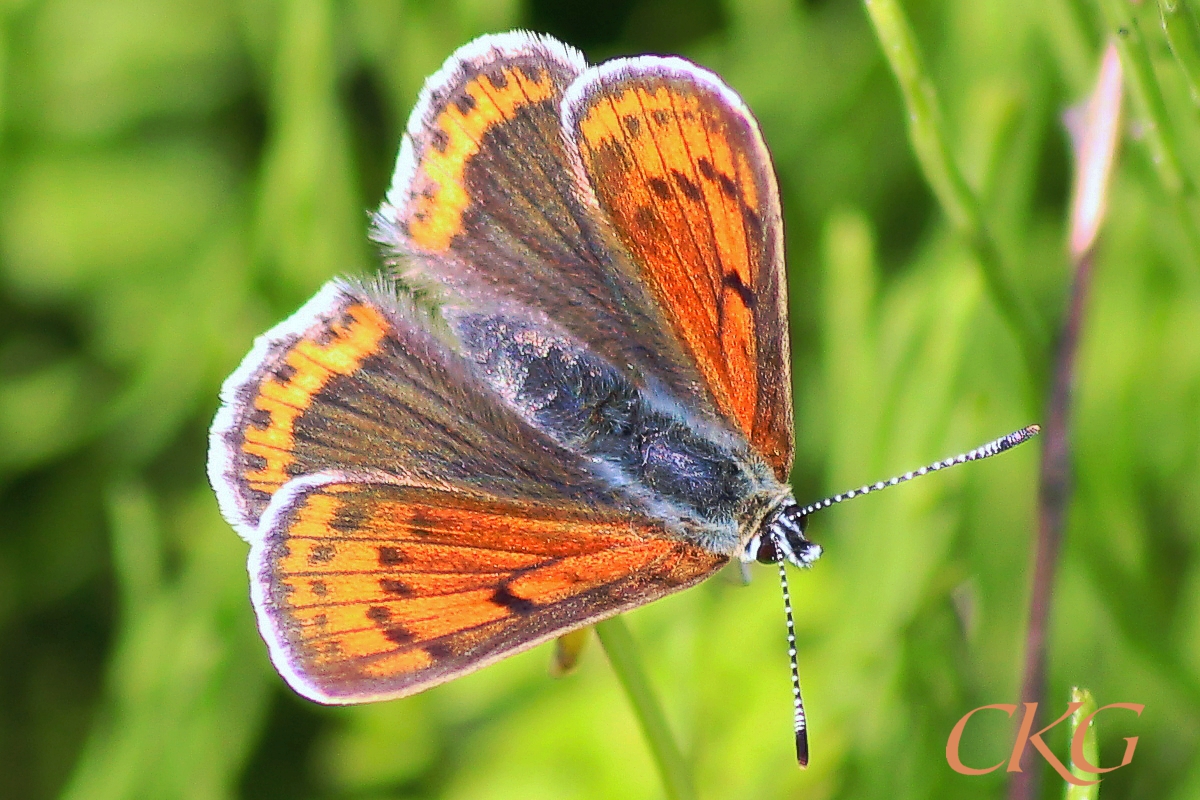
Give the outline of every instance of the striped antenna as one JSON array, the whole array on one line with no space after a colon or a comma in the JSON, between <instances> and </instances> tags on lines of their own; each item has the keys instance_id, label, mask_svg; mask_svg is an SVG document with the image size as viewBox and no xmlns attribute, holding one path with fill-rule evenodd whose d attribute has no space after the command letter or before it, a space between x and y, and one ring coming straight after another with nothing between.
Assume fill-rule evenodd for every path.
<instances>
[{"instance_id":1,"label":"striped antenna","mask_svg":"<svg viewBox=\"0 0 1200 800\"><path fill-rule=\"evenodd\" d=\"M917 470L893 477L889 480L866 485L825 499L807 506L800 511L798 516L805 516L849 499L871 493L912 480L917 477L952 466L993 456L1010 449L1036 436L1040 431L1040 426L1035 424L1028 426L960 455L933 463Z\"/></svg>"},{"instance_id":2,"label":"striped antenna","mask_svg":"<svg viewBox=\"0 0 1200 800\"><path fill-rule=\"evenodd\" d=\"M809 760L809 746L807 732L807 722L801 692L797 656L797 646L791 601L786 572L786 561L781 559L778 563L784 603L788 637L788 651L790 660L794 703L794 727L797 761L801 768L807 767Z\"/></svg>"},{"instance_id":3,"label":"striped antenna","mask_svg":"<svg viewBox=\"0 0 1200 800\"><path fill-rule=\"evenodd\" d=\"M838 494L800 509L794 505L785 507L761 536L755 536L748 545L743 560L762 560L763 547L769 555L764 560L778 562L786 618L794 707L794 727L797 758L800 767L807 767L809 760L809 747L807 731L807 720L802 698L797 659L797 647L792 606L786 572L786 564L789 560L799 566L808 567L820 554L820 549L804 537L802 521L811 513L859 496L874 492L909 481L916 477L952 466L993 456L1012 448L1036 436L1040 431L1039 425L1030 425L965 453L892 478Z\"/></svg>"}]
</instances>

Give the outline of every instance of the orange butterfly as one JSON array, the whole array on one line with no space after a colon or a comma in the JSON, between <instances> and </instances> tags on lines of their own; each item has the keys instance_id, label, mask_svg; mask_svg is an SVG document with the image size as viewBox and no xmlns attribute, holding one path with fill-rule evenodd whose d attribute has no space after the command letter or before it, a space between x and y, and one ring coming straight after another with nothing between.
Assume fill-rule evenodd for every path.
<instances>
[{"instance_id":1,"label":"orange butterfly","mask_svg":"<svg viewBox=\"0 0 1200 800\"><path fill-rule=\"evenodd\" d=\"M370 282L332 281L290 319L263 335L225 386L211 435L208 473L224 515L250 545L252 600L275 665L297 692L323 703L351 703L405 696L701 581L732 558L810 566L821 550L803 534L805 516L786 483L793 459L793 425L782 225L777 186L760 130L744 104L718 77L678 58L644 57L589 67L579 53L548 37L518 32L481 38L458 50L426 84L403 139L392 187L375 220L375 238L386 248L393 271ZM402 286L431 288L443 304L437 314L418 309ZM793 665L798 753L807 762L806 725Z\"/></svg>"}]
</instances>

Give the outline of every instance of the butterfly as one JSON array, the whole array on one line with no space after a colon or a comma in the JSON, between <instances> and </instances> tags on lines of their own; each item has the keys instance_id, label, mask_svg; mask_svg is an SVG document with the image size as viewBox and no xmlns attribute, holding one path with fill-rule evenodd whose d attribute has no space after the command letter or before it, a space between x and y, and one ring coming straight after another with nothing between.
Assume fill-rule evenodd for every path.
<instances>
[{"instance_id":1,"label":"butterfly","mask_svg":"<svg viewBox=\"0 0 1200 800\"><path fill-rule=\"evenodd\" d=\"M735 559L811 567L822 549L804 536L806 516L787 484L794 448L786 283L779 193L763 134L742 100L718 76L678 57L638 57L589 66L579 52L547 36L516 32L481 37L456 51L424 87L405 131L390 191L374 219L373 236L384 249L389 268L373 280L334 279L291 317L263 335L224 385L210 436L208 474L224 516L248 543L252 603L275 666L296 692L321 703L354 703L403 697L700 582ZM788 605L798 756L809 757Z\"/></svg>"}]
</instances>

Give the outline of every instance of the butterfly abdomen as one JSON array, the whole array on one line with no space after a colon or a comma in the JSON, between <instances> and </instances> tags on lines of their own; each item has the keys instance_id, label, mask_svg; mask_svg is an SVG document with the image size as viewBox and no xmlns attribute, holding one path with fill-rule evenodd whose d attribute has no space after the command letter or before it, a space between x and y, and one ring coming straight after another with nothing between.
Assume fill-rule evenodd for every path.
<instances>
[{"instance_id":1,"label":"butterfly abdomen","mask_svg":"<svg viewBox=\"0 0 1200 800\"><path fill-rule=\"evenodd\" d=\"M641 387L607 361L568 337L549 334L546 330L503 314L453 314L450 323L460 338L469 361L477 366L481 378L527 421L567 448L588 458L600 476L684 530L702 529L701 537L724 549L738 540L738 520L745 518L746 505L758 503L760 494L779 494L768 469L751 455L747 444L737 435L685 417L680 405L655 390Z\"/></svg>"}]
</instances>

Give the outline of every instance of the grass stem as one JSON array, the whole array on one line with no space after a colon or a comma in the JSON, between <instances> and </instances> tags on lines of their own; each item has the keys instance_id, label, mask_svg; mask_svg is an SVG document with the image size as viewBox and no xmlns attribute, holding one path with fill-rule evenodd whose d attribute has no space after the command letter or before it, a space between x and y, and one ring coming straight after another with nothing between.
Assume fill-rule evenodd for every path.
<instances>
[{"instance_id":1,"label":"grass stem","mask_svg":"<svg viewBox=\"0 0 1200 800\"><path fill-rule=\"evenodd\" d=\"M1187 239L1193 266L1200 266L1200 231L1189 204L1194 194L1194 185L1183 169L1173 123L1168 114L1166 105L1140 24L1140 19L1132 11L1133 6L1125 0L1102 0L1101 4L1108 24L1115 36L1114 40L1121 59L1126 82L1137 114L1144 122L1144 139L1160 183L1172 202L1174 212ZM1190 19L1182 21L1192 24Z\"/></svg>"},{"instance_id":2,"label":"grass stem","mask_svg":"<svg viewBox=\"0 0 1200 800\"><path fill-rule=\"evenodd\" d=\"M1194 102L1200 105L1200 28L1192 10L1186 0L1157 0L1162 26L1172 53L1184 76L1191 93Z\"/></svg>"},{"instance_id":3,"label":"grass stem","mask_svg":"<svg viewBox=\"0 0 1200 800\"><path fill-rule=\"evenodd\" d=\"M1071 717L1069 721L1069 742L1074 742L1080 724L1097 710L1097 703L1089 690L1078 687L1072 687L1070 702L1078 702L1082 704ZM1089 723L1082 745L1083 754L1088 763L1096 766L1099 762L1098 738L1094 724ZM1064 800L1097 800L1099 793L1099 782L1086 786L1067 784L1064 795ZM1098 780L1097 774L1087 771L1075 763L1073 755L1069 766L1072 774L1079 779L1090 782Z\"/></svg>"},{"instance_id":4,"label":"grass stem","mask_svg":"<svg viewBox=\"0 0 1200 800\"><path fill-rule=\"evenodd\" d=\"M1035 382L1041 384L1046 337L1042 324L1020 292L984 219L979 200L968 185L952 154L935 86L924 65L914 33L897 0L864 0L865 7L888 63L898 82L907 112L909 137L919 165L931 189L955 231L965 240L974 252L993 300L1016 336Z\"/></svg>"},{"instance_id":5,"label":"grass stem","mask_svg":"<svg viewBox=\"0 0 1200 800\"><path fill-rule=\"evenodd\" d=\"M1095 247L1103 219L1120 130L1124 78L1121 60L1111 44L1102 58L1096 86L1087 104L1083 129L1076 142L1076 181L1070 217L1070 255L1073 266L1068 311L1057 340L1043 427L1043 453L1039 476L1038 525L1034 547L1031 597L1026 637L1021 697L1022 703L1043 703L1045 696L1048 630L1057 569L1072 492L1071 482L1073 399L1079 343L1086 316L1093 274ZM1027 759L1021 771L1014 772L1008 787L1008 800L1032 800L1036 797L1042 762Z\"/></svg>"},{"instance_id":6,"label":"grass stem","mask_svg":"<svg viewBox=\"0 0 1200 800\"><path fill-rule=\"evenodd\" d=\"M673 800L693 800L697 797L689 769L672 735L663 710L650 683L631 633L620 615L595 624L595 630L614 670L623 686L637 716L659 769L669 798Z\"/></svg>"}]
</instances>

